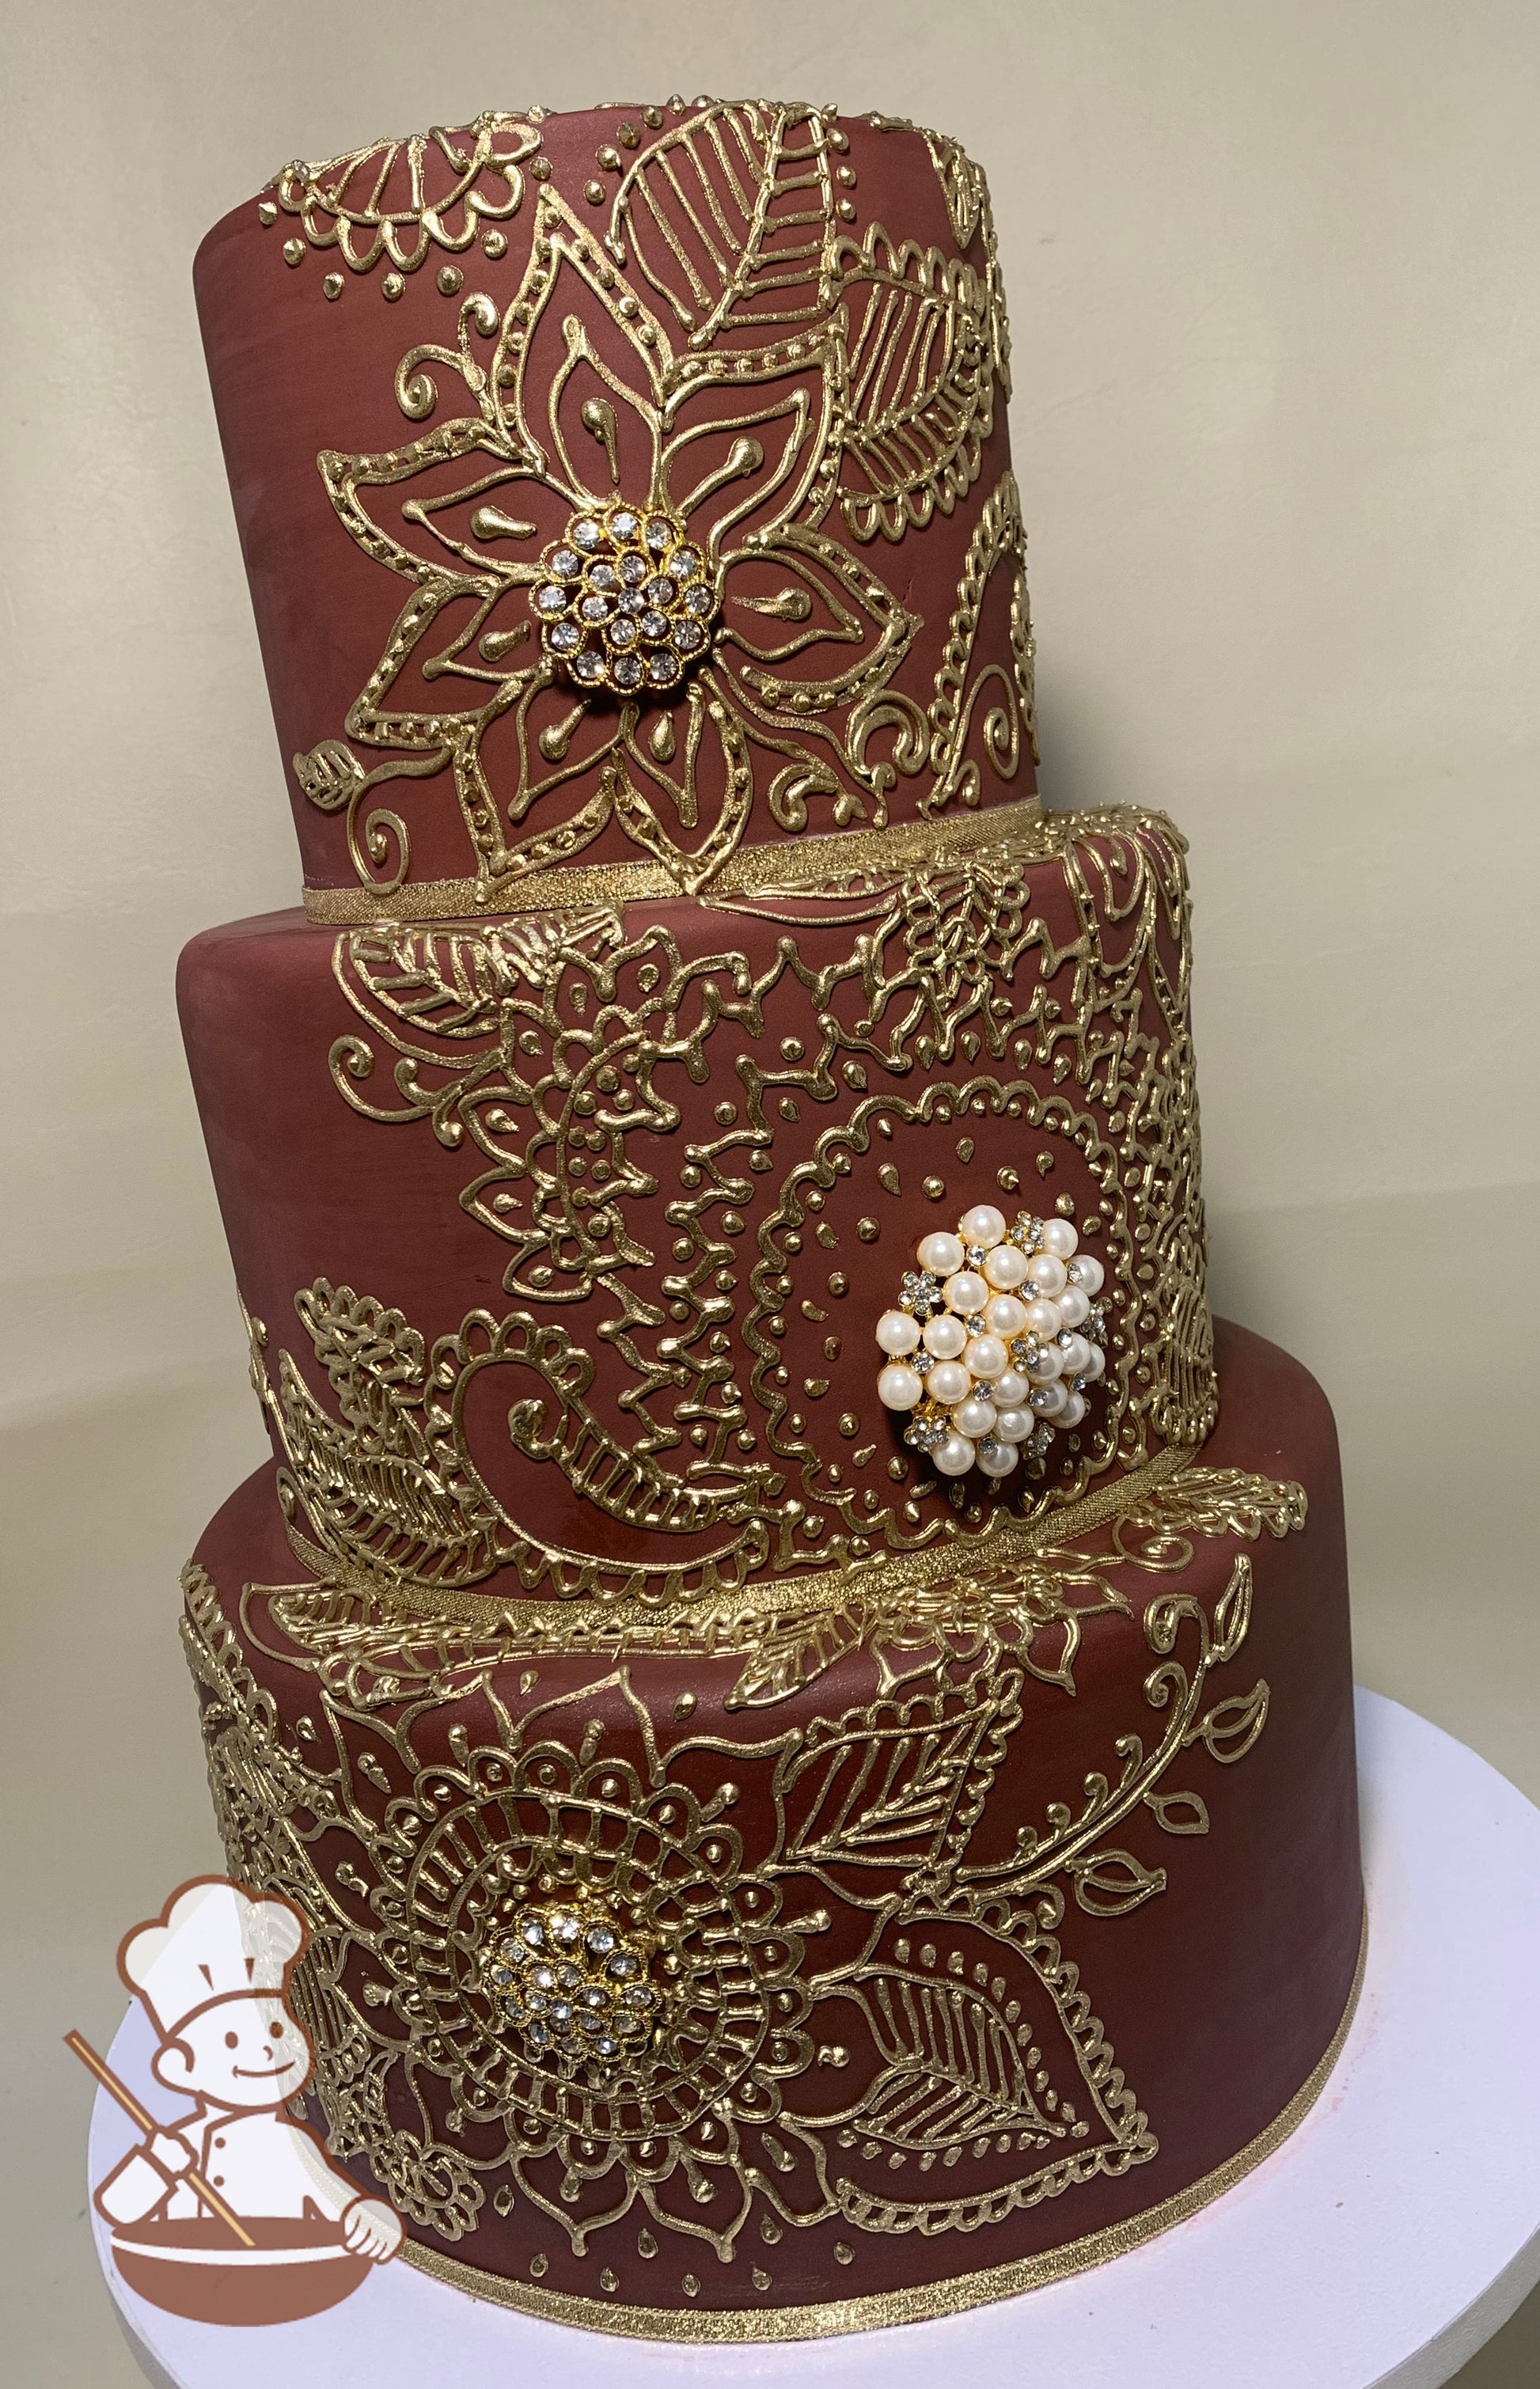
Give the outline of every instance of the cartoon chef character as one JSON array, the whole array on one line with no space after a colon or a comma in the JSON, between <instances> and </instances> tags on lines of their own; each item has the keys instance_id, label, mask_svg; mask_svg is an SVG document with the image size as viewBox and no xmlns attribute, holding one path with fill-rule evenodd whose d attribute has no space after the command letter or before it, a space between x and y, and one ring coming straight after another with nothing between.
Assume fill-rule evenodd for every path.
<instances>
[{"instance_id":1,"label":"cartoon chef character","mask_svg":"<svg viewBox=\"0 0 1540 2389\"><path fill-rule=\"evenodd\" d=\"M159 1919L135 1927L119 1948L119 1973L141 1999L161 2038L151 2069L166 2087L196 2095L195 2110L138 2145L96 2191L97 2206L113 2225L198 2217L205 2209L185 2175L193 2166L237 2216L337 2221L348 2249L381 2263L394 2255L404 2236L401 2221L388 2203L366 2195L331 2163L318 2137L284 2111L312 2074L313 2051L286 1999L289 1976L305 1943L305 1926L288 1901L252 1897L227 1878L211 1878L183 1885Z\"/></svg>"}]
</instances>

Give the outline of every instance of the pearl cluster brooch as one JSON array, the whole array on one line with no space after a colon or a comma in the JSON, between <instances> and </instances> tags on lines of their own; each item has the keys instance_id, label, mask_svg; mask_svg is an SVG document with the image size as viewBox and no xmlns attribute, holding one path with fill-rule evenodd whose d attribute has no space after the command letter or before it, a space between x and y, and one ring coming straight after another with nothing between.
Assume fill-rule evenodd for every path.
<instances>
[{"instance_id":1,"label":"pearl cluster brooch","mask_svg":"<svg viewBox=\"0 0 1540 2389\"><path fill-rule=\"evenodd\" d=\"M1085 1389L1104 1374L1106 1322L1097 1299L1105 1273L1094 1256L1079 1253L1076 1231L1067 1220L1020 1215L1011 1227L994 1206L979 1205L963 1214L956 1233L927 1233L917 1248L918 1269L905 1275L897 1306L882 1313L875 1337L887 1361L878 1378L879 1399L891 1411L912 1413L904 1438L946 1476L960 1476L975 1464L994 1479L1010 1475L1022 1450L1040 1459L1057 1430L1072 1430L1085 1414Z\"/></svg>"}]
</instances>

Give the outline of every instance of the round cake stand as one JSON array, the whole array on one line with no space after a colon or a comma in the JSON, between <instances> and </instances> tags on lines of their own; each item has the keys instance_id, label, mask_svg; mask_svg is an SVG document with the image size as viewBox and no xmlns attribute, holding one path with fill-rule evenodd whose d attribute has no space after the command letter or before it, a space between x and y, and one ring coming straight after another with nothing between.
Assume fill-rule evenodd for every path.
<instances>
[{"instance_id":1,"label":"round cake stand","mask_svg":"<svg viewBox=\"0 0 1540 2389\"><path fill-rule=\"evenodd\" d=\"M938 2378L960 2384L1072 2383L1084 2389L1436 2389L1501 2327L1540 2277L1540 2071L1530 2064L1540 1971L1540 1812L1472 1752L1391 1700L1360 1693L1358 1724L1370 1933L1367 1974L1355 2023L1324 2093L1300 2129L1242 2182L1186 2223L1133 2253L1066 2281L948 2319L839 2339L724 2348L638 2342L564 2329L466 2296L396 2261L376 2272L346 2303L307 2321L265 2328L218 2328L178 2320L141 2301L116 2274L106 2228L94 2217L99 2258L132 2349L148 2379L171 2389L413 2389L450 2382L464 2389L561 2382L564 2389L786 2388L811 2379L838 2389L933 2389ZM110 2063L154 2113L173 2108L149 2074L150 2035L135 2004L114 2042ZM98 2093L90 2139L90 2181L99 2182L134 2136L116 2106Z\"/></svg>"}]
</instances>

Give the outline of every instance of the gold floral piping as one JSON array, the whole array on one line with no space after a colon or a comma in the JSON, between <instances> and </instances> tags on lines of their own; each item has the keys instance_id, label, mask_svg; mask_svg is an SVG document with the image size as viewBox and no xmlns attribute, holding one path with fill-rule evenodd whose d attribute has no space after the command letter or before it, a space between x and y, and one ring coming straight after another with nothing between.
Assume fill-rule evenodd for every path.
<instances>
[{"instance_id":1,"label":"gold floral piping","mask_svg":"<svg viewBox=\"0 0 1540 2389\"><path fill-rule=\"evenodd\" d=\"M683 893L679 877L661 863L615 862L537 871L495 884L470 878L405 883L392 889L363 886L304 888L304 910L311 922L337 926L473 919L492 909L502 914L668 900ZM883 830L854 831L741 848L724 864L702 901L711 901L892 871L933 858L942 862L995 846L1017 846L1043 819L1036 797L975 814L892 825ZM949 753L958 743L958 731L948 715L944 727Z\"/></svg>"},{"instance_id":2,"label":"gold floral piping","mask_svg":"<svg viewBox=\"0 0 1540 2389\"><path fill-rule=\"evenodd\" d=\"M726 2310L630 2306L548 2291L465 2263L407 2239L401 2253L415 2268L452 2288L552 2321L622 2337L716 2344L799 2341L844 2335L947 2317L1049 2285L1123 2256L1194 2216L1241 2181L1296 2131L1317 2102L1341 2055L1357 2012L1367 1967L1369 1920L1365 1912L1354 1976L1341 2021L1320 2060L1277 2118L1235 2154L1187 2189L1110 2227L1040 2254L971 2273L895 2291L793 2307Z\"/></svg>"},{"instance_id":3,"label":"gold floral piping","mask_svg":"<svg viewBox=\"0 0 1540 2389\"><path fill-rule=\"evenodd\" d=\"M862 2234L969 2232L1151 2159L1160 2144L1067 1942L1076 1917L1125 1919L1166 1889L1161 1836L1180 1850L1208 1833L1215 1785L1266 1730L1267 1679L1224 1689L1251 1628L1253 1565L1243 1552L1213 1597L1182 1590L1197 1534L1287 1535L1303 1523L1301 1489L1231 1471L1155 1488L1139 1512L1109 1523L1101 1552L1062 1549L867 1609L733 1639L633 1621L622 1645L523 1642L512 1617L476 1629L405 1619L394 1603L339 1582L244 1590L237 1630L206 1573L188 1568L184 1640L199 1693L214 1802L233 1872L298 1905L314 1934L297 1995L317 2052L317 2088L338 2153L363 2155L402 2211L451 2245L520 2205L608 2291L644 2292L633 2257L714 2255L768 2289L783 2238L823 2224ZM658 2034L628 2073L558 2063L499 2019L488 1995L489 1961L521 1913L568 1901L624 1917L627 1940L672 1969ZM1022 1727L1040 1693L1072 1695L1085 1639L1118 1632L1126 1718L1110 1718L1105 1762L1058 1798ZM312 1679L315 1699L289 1724L251 1670L255 1653ZM810 1705L805 1689L839 1658L838 1693Z\"/></svg>"},{"instance_id":4,"label":"gold floral piping","mask_svg":"<svg viewBox=\"0 0 1540 2389\"><path fill-rule=\"evenodd\" d=\"M454 320L400 357L394 398L419 435L381 451L324 450L315 461L340 524L366 557L396 578L399 601L377 660L338 729L292 760L299 788L318 811L342 815L359 909L321 913L331 921L381 917L398 895L423 918L500 907L519 883L547 880L612 824L687 893L719 882L751 825L883 829L899 782L917 782L915 811L979 803L985 781L1004 794L1033 754L1033 653L1019 492L1008 470L997 475L971 539L945 645L933 626L930 705L898 683L899 667L929 626L887 587L871 552L956 511L978 482L1007 380L1008 335L985 181L955 145L926 135L957 252L895 239L876 221L857 234L851 142L830 109L765 101L672 103L618 125L583 204L609 208L598 223L561 192L534 110L286 170L259 217L303 224L283 249L292 266L329 248L348 270L325 276L328 300L387 259L379 288L391 300L434 250L466 256L436 275ZM689 557L708 619L669 626L666 574L622 594L613 570L571 610L561 577L622 513L636 542ZM451 778L475 873L412 897L412 824L374 792L443 775ZM999 612L998 634L973 652L985 600Z\"/></svg>"}]
</instances>

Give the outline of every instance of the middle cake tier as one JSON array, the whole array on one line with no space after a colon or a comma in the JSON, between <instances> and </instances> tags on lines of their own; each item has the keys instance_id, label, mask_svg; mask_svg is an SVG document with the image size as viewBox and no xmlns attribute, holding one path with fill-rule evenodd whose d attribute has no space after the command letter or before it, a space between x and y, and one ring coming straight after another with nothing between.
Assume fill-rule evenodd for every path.
<instances>
[{"instance_id":1,"label":"middle cake tier","mask_svg":"<svg viewBox=\"0 0 1540 2389\"><path fill-rule=\"evenodd\" d=\"M1215 1412L1188 1012L1189 947L1182 840L1162 817L1126 810L1028 820L1009 838L982 818L928 860L758 887L733 898L602 904L468 923L324 928L290 913L207 932L183 956L181 1002L190 1063L292 1531L330 1563L439 1592L671 1609L881 1570L984 1541L1002 1556L1064 1503L1110 1508L1120 1481L1173 1466L1209 1432ZM1060 1355L1014 1342L1033 1427L1007 1458L947 1476L938 1369L905 1408L879 1397L879 1372L936 1360L875 1340L882 1313L905 1308L921 1333L943 1297L917 1252L982 1205L998 1210L1029 1257L1056 1246L1080 1257Z\"/></svg>"}]
</instances>

